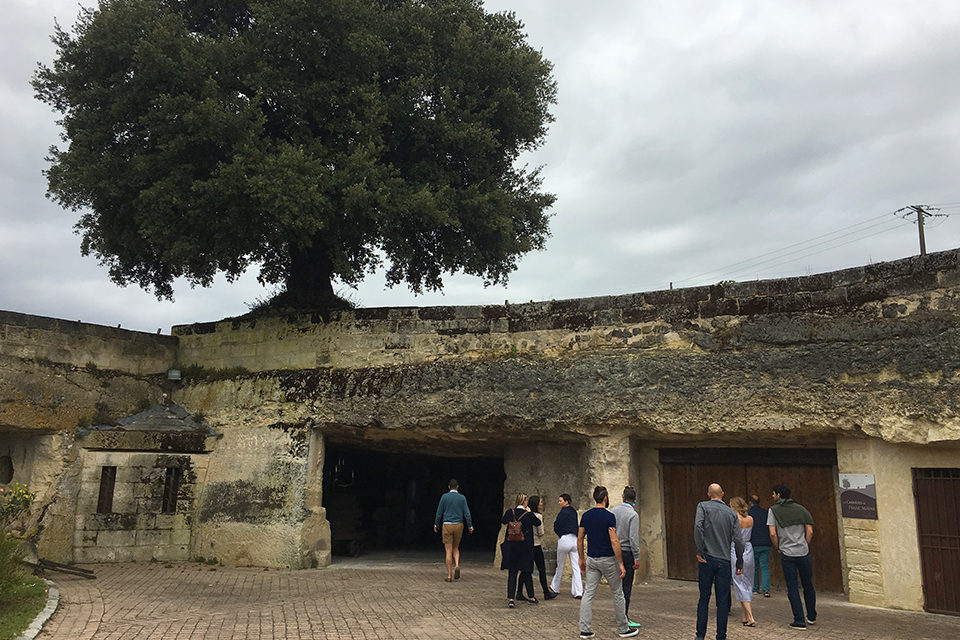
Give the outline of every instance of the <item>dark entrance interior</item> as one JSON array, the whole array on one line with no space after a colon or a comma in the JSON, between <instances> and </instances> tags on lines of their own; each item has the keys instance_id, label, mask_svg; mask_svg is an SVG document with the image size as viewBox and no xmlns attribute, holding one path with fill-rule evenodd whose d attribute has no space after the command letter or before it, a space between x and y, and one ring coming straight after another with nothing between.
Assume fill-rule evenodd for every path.
<instances>
[{"instance_id":1,"label":"dark entrance interior","mask_svg":"<svg viewBox=\"0 0 960 640\"><path fill-rule=\"evenodd\" d=\"M323 500L332 534L334 556L354 556L373 551L436 549L443 547L439 535L433 532L433 523L439 498L445 492L450 478L457 478L468 501L475 529L474 535L464 535L460 548L465 555L487 553L493 556L500 526L499 519L503 506L503 486L505 478L502 457L450 457L424 454L414 451L379 451L355 445L327 443L323 475Z\"/></svg>"},{"instance_id":2,"label":"dark entrance interior","mask_svg":"<svg viewBox=\"0 0 960 640\"><path fill-rule=\"evenodd\" d=\"M706 498L706 487L715 481L723 487L726 501L735 496L747 497L754 492L761 498L761 507L768 508L772 504L771 487L779 483L791 487L793 498L809 510L815 522L815 534L811 546L815 586L818 590L843 592L838 529L834 468L836 464L836 450L826 449L661 449L667 546L668 577L696 581L698 572L693 539L694 520L697 504ZM772 587L782 588L784 584L779 560L772 553L770 563Z\"/></svg>"}]
</instances>

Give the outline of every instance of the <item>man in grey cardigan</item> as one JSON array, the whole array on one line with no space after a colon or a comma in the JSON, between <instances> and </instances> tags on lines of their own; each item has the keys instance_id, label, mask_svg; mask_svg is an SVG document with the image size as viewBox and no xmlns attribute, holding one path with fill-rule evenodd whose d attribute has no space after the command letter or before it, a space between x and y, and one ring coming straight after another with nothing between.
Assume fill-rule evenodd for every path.
<instances>
[{"instance_id":1,"label":"man in grey cardigan","mask_svg":"<svg viewBox=\"0 0 960 640\"><path fill-rule=\"evenodd\" d=\"M705 640L711 589L715 588L717 599L717 640L726 640L727 621L731 604L731 546L735 551L737 576L742 574L744 544L739 528L739 521L735 512L721 500L724 494L720 484L713 483L706 489L709 500L698 503L695 521L694 533L699 571L698 578L700 595L698 605L696 636L697 640Z\"/></svg>"},{"instance_id":2,"label":"man in grey cardigan","mask_svg":"<svg viewBox=\"0 0 960 640\"><path fill-rule=\"evenodd\" d=\"M622 494L622 503L610 509L616 519L616 533L620 543L623 563L627 573L622 580L622 587L625 600L625 614L629 617L629 608L635 571L639 566L639 517L635 510L636 492L633 487L626 486ZM641 625L632 621L628 624L634 628Z\"/></svg>"},{"instance_id":3,"label":"man in grey cardigan","mask_svg":"<svg viewBox=\"0 0 960 640\"><path fill-rule=\"evenodd\" d=\"M448 484L449 491L441 497L435 517L434 532L440 532L442 527L442 539L445 549L445 561L447 573L445 580L447 582L460 578L460 557L459 546L464 530L464 521L470 533L474 531L470 511L465 497L458 492L459 485L457 479L451 479Z\"/></svg>"}]
</instances>

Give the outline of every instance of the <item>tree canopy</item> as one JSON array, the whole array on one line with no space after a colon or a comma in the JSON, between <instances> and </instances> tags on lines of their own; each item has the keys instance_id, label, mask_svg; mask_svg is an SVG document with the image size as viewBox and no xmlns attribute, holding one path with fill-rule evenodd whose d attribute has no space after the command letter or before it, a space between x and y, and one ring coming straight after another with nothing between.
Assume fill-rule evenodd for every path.
<instances>
[{"instance_id":1,"label":"tree canopy","mask_svg":"<svg viewBox=\"0 0 960 640\"><path fill-rule=\"evenodd\" d=\"M542 191L539 170L516 166L519 154L542 143L557 93L550 62L528 44L521 24L512 13L491 14L476 0L101 0L96 8L82 10L71 31L55 27L56 56L51 66L40 63L32 81L38 98L62 114L64 148L50 148L47 195L80 215L76 227L84 255L95 254L117 284L135 283L163 298L172 298L175 277L206 287L219 271L234 279L252 265L259 265L261 283L281 283L295 306L325 306L333 299L332 279L352 286L383 263L389 284L405 283L415 291L442 289L442 275L460 271L482 277L486 284L505 282L521 254L541 248L548 234L548 210L556 197Z\"/></svg>"}]
</instances>

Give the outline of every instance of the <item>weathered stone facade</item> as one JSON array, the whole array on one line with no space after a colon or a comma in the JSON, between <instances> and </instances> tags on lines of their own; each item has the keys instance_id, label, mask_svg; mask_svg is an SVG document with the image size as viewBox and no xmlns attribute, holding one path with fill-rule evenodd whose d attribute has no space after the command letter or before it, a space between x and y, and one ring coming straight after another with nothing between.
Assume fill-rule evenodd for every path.
<instances>
[{"instance_id":1,"label":"weathered stone facade","mask_svg":"<svg viewBox=\"0 0 960 640\"><path fill-rule=\"evenodd\" d=\"M571 491L583 506L594 484L638 486L645 571L663 576L666 563L662 478L656 452L663 447L835 447L839 472L876 473L881 509L904 519L910 510L909 466L960 467L960 250L922 257L805 277L586 299L477 307L361 309L331 314L233 320L175 328L173 337L138 334L111 352L113 329L58 335L55 326L18 328L57 321L0 315L0 335L16 337L0 349L0 422L19 438L50 438L45 455L63 487L83 481L72 435L79 420L96 415L98 403L127 416L139 399L167 388L161 371L178 366L185 373L183 382L169 388L175 400L223 435L208 460L192 509L192 554L237 564L303 567L330 562L330 538L321 483L328 442L387 450L414 449L441 456L492 455L503 457L505 503L517 490L548 496ZM842 520L840 534L850 599L882 605L921 608L918 569L885 550L895 539L882 514L880 522ZM44 539L73 541L78 533L47 511L40 520ZM142 352L131 365L118 366L124 349ZM73 355L70 339L81 341L84 356ZM549 530L545 545L556 543Z\"/></svg>"}]
</instances>

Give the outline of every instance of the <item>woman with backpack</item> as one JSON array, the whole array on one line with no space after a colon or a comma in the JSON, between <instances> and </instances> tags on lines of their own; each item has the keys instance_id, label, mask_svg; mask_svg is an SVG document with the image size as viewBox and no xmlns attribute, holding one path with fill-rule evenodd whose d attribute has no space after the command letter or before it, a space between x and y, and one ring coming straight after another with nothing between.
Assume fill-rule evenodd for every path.
<instances>
[{"instance_id":1,"label":"woman with backpack","mask_svg":"<svg viewBox=\"0 0 960 640\"><path fill-rule=\"evenodd\" d=\"M518 579L526 588L528 593L533 594L533 585L532 576L534 561L534 529L539 523L539 519L527 508L527 494L521 493L516 496L514 508L506 510L501 520L502 524L506 525L506 533L501 548L502 559L501 570L508 570L507 593L509 608L515 607ZM525 600L530 604L539 604L536 598L532 597Z\"/></svg>"},{"instance_id":2,"label":"woman with backpack","mask_svg":"<svg viewBox=\"0 0 960 640\"><path fill-rule=\"evenodd\" d=\"M541 586L544 593L544 600L550 600L557 597L559 594L552 591L548 586L546 574L545 561L542 546L542 539L544 534L543 523L543 516L540 512L540 508L541 500L539 496L529 496L527 504L529 511L537 517L539 523L533 528L534 546L534 563L537 569ZM518 586L517 595L516 599L522 601L530 601L523 596L524 584L521 582ZM532 590L529 594L530 598L535 598Z\"/></svg>"}]
</instances>

